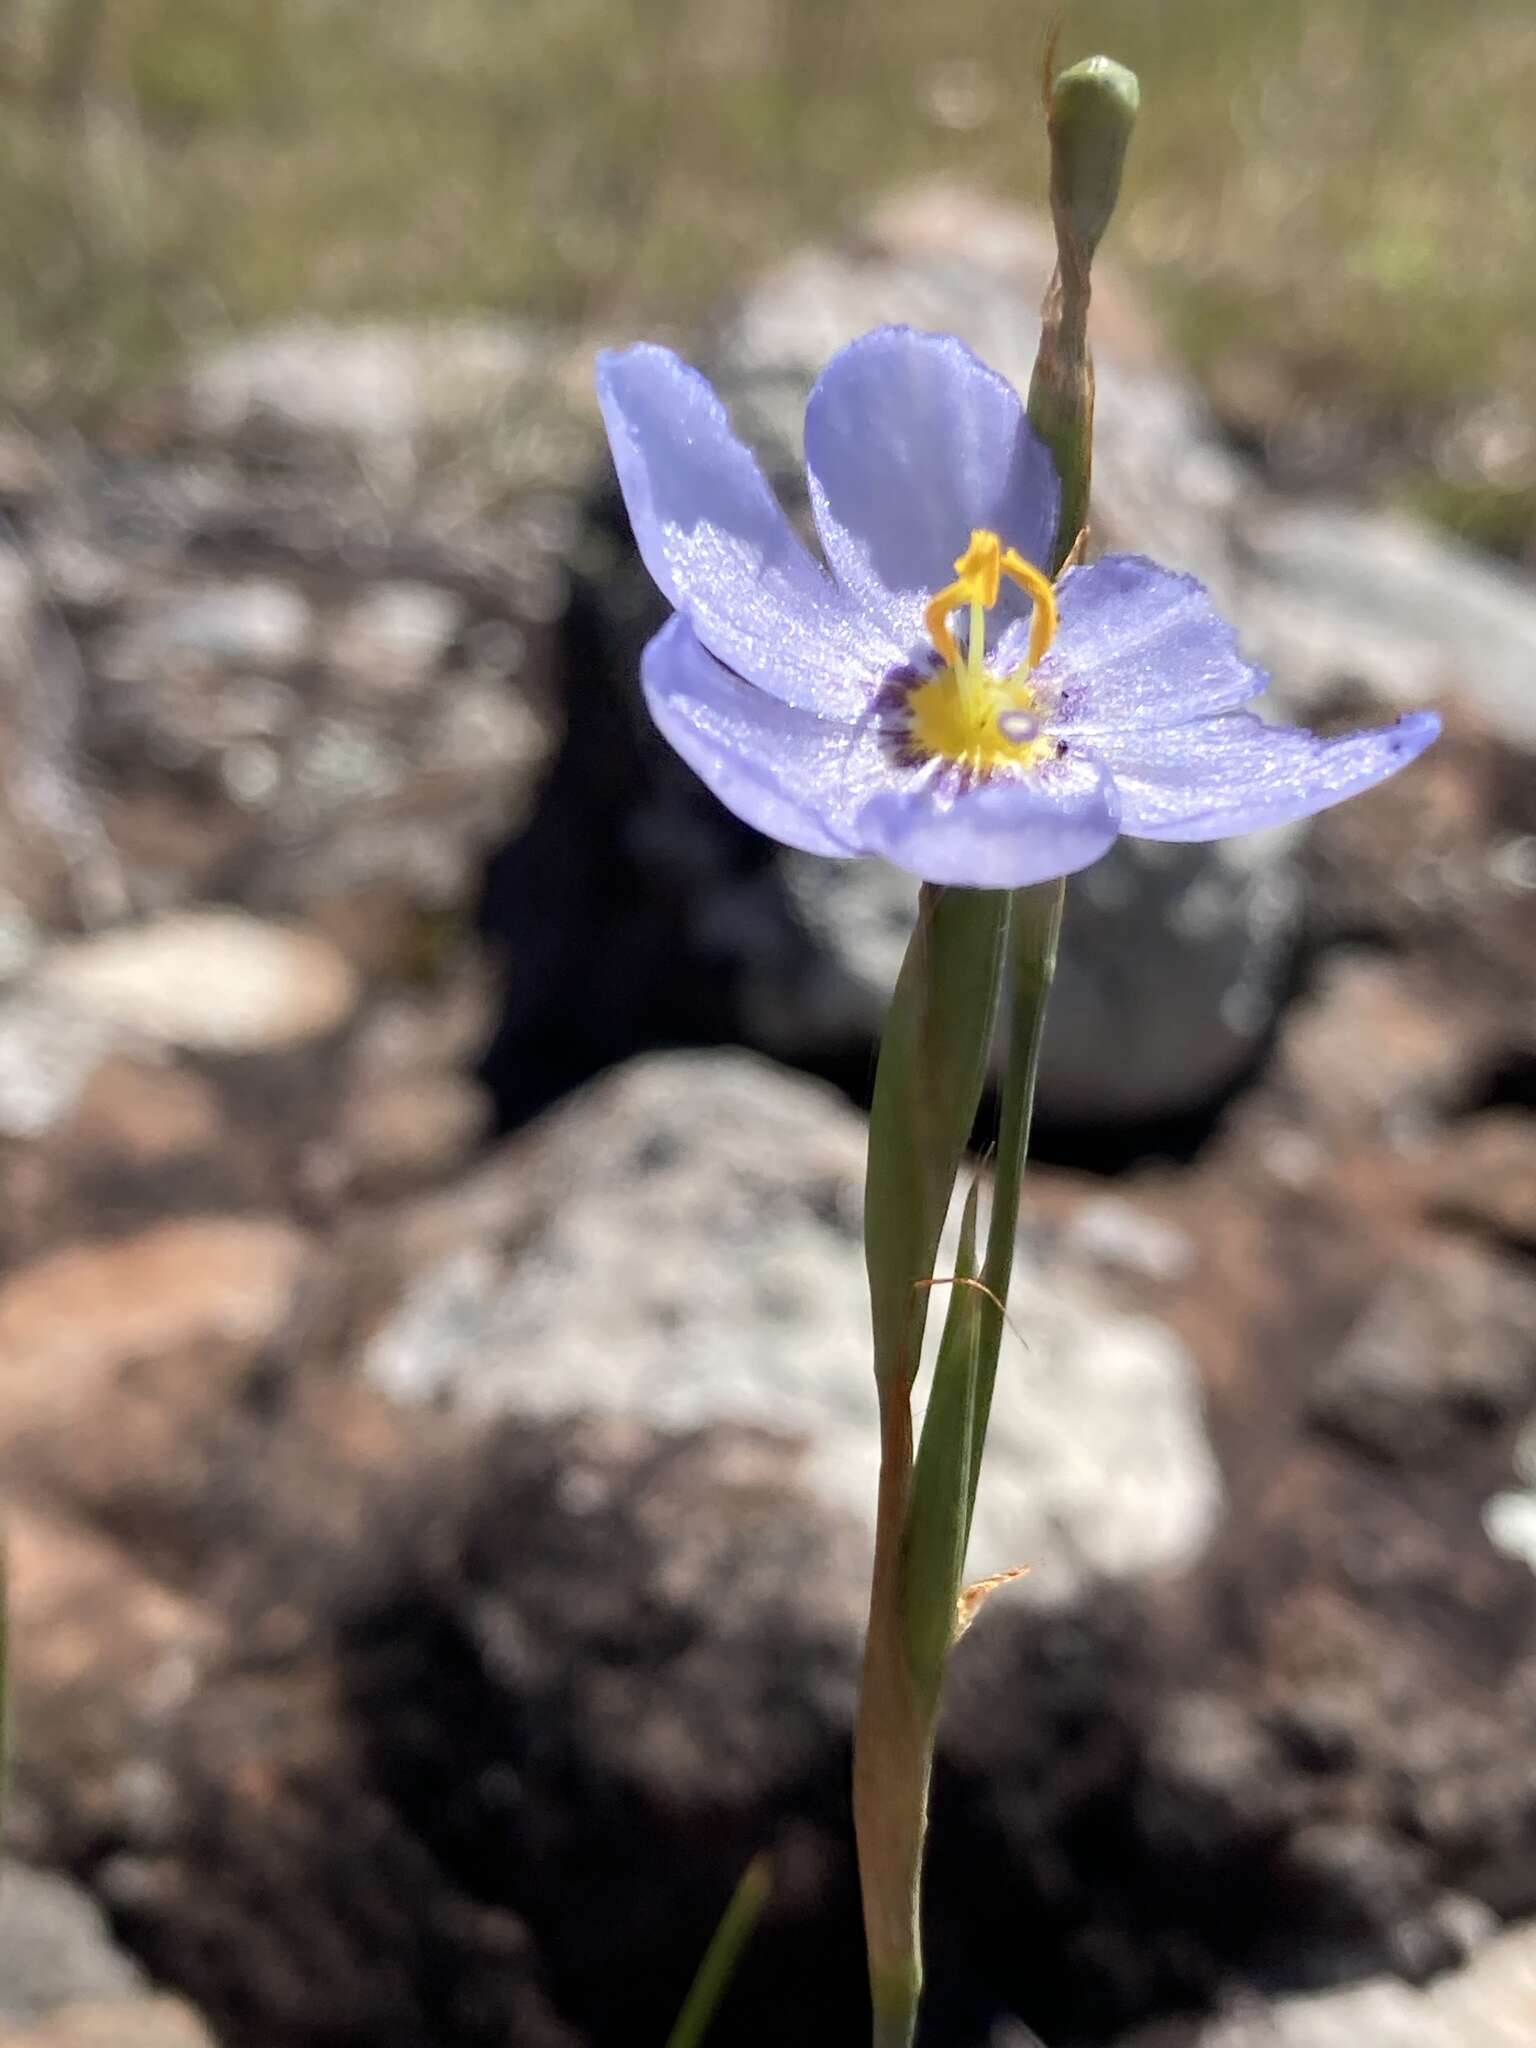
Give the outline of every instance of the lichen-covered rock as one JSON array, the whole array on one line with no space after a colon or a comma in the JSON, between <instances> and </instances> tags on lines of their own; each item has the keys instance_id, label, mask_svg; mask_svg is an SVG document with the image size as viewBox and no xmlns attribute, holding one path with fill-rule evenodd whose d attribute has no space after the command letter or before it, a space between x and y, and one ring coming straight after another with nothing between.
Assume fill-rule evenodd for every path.
<instances>
[{"instance_id":1,"label":"lichen-covered rock","mask_svg":"<svg viewBox=\"0 0 1536 2048\"><path fill-rule=\"evenodd\" d=\"M865 1125L826 1086L791 1077L745 1054L672 1054L642 1060L589 1086L513 1147L491 1174L508 1192L493 1223L470 1185L456 1230L452 1195L434 1205L435 1249L369 1342L364 1365L374 1384L405 1400L446 1402L476 1415L622 1415L677 1429L746 1421L802 1442L810 1486L832 1506L870 1522L876 1492L877 1436L860 1229ZM1086 1581L1172 1569L1199 1554L1217 1512L1221 1489L1203 1427L1195 1365L1182 1345L1152 1320L1121 1315L1081 1274L1037 1270L1023 1261L1011 1308L1023 1344L1009 1343L997 1389L971 1559L978 1572L1030 1560L1029 1594L1049 1603L1076 1597Z\"/></svg>"}]
</instances>

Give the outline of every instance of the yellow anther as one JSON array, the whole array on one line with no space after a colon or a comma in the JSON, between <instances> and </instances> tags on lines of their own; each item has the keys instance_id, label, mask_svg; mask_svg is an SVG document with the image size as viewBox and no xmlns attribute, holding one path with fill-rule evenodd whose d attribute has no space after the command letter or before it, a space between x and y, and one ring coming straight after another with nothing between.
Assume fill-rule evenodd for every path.
<instances>
[{"instance_id":1,"label":"yellow anther","mask_svg":"<svg viewBox=\"0 0 1536 2048\"><path fill-rule=\"evenodd\" d=\"M967 604L989 609L997 603L1004 560L1000 539L994 532L973 529L966 551L955 560L956 580L935 595L924 609L924 624L930 638L948 666L958 672L963 658L948 624L949 614ZM973 650L973 662L979 661L979 650Z\"/></svg>"},{"instance_id":2,"label":"yellow anther","mask_svg":"<svg viewBox=\"0 0 1536 2048\"><path fill-rule=\"evenodd\" d=\"M944 667L914 687L906 701L912 752L917 759L952 763L972 777L1034 769L1053 756L1053 744L1029 677L1055 637L1058 615L1053 588L1047 576L1012 548L1004 549L996 533L980 529L972 531L967 549L955 562L956 580L934 595L924 608L924 625ZM997 603L1004 574L1022 588L1033 601L1027 662L997 676L987 666L986 612ZM963 656L948 622L953 612L969 606L968 644Z\"/></svg>"},{"instance_id":3,"label":"yellow anther","mask_svg":"<svg viewBox=\"0 0 1536 2048\"><path fill-rule=\"evenodd\" d=\"M1033 671L1051 645L1057 631L1058 611L1053 587L1047 576L1010 547L1001 557L1001 570L1031 596L1033 605L1027 667Z\"/></svg>"},{"instance_id":4,"label":"yellow anther","mask_svg":"<svg viewBox=\"0 0 1536 2048\"><path fill-rule=\"evenodd\" d=\"M1000 573L1005 559L999 538L993 531L973 530L966 551L954 564L960 586L964 586L966 598L989 609L997 603L1000 587Z\"/></svg>"},{"instance_id":5,"label":"yellow anther","mask_svg":"<svg viewBox=\"0 0 1536 2048\"><path fill-rule=\"evenodd\" d=\"M996 533L982 529L973 530L966 550L955 562L956 580L934 595L923 611L925 631L947 666L958 674L964 661L948 622L951 613L965 605L990 609L998 602L1002 575L1006 575L1028 593L1033 602L1027 669L1033 670L1053 642L1059 618L1051 580L1012 548L1004 549ZM982 650L973 646L966 667L979 667Z\"/></svg>"},{"instance_id":6,"label":"yellow anther","mask_svg":"<svg viewBox=\"0 0 1536 2048\"><path fill-rule=\"evenodd\" d=\"M925 629L933 645L949 668L957 672L962 664L960 650L948 624L949 614L965 602L968 596L968 588L964 582L958 581L938 592L924 609Z\"/></svg>"}]
</instances>

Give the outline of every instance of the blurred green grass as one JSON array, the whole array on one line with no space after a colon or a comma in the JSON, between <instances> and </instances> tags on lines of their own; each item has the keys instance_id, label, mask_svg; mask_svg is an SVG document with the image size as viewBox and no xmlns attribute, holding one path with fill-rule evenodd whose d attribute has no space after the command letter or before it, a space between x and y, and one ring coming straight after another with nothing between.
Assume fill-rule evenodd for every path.
<instances>
[{"instance_id":1,"label":"blurred green grass","mask_svg":"<svg viewBox=\"0 0 1536 2048\"><path fill-rule=\"evenodd\" d=\"M292 313L514 311L623 330L684 323L747 266L834 225L889 185L940 169L1037 202L1043 187L1036 76L1051 8L1014 0L633 0L0 0L0 401L78 418L228 331ZM1536 451L1536 4L1520 0L1079 0L1065 11L1064 56L1104 47L1141 73L1145 105L1115 250L1140 273L1181 348L1238 418L1301 399L1419 446L1411 492L1433 511L1518 551L1529 543Z\"/></svg>"}]
</instances>

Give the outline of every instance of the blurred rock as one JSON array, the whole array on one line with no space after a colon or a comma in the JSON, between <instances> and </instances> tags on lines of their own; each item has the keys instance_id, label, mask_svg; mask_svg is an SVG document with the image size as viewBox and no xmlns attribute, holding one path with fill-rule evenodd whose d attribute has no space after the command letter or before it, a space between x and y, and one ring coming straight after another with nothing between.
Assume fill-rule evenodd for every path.
<instances>
[{"instance_id":1,"label":"blurred rock","mask_svg":"<svg viewBox=\"0 0 1536 2048\"><path fill-rule=\"evenodd\" d=\"M9 1859L0 1868L0 2022L35 2020L74 2000L111 1999L137 1991L143 1982L139 1971L113 1941L101 1911L90 1896L68 1880Z\"/></svg>"},{"instance_id":2,"label":"blurred rock","mask_svg":"<svg viewBox=\"0 0 1536 2048\"><path fill-rule=\"evenodd\" d=\"M9 1859L0 1868L0 2048L213 2048L213 2037L192 2010L178 1999L156 1997L149 1991L138 1968L114 1942L100 1908L86 1892L68 1880Z\"/></svg>"},{"instance_id":3,"label":"blurred rock","mask_svg":"<svg viewBox=\"0 0 1536 2048\"><path fill-rule=\"evenodd\" d=\"M1149 1121L1182 1115L1215 1101L1253 1063L1274 1023L1287 981L1297 924L1299 884L1291 858L1297 834L1287 829L1197 847L1121 840L1107 857L1069 883L1057 979L1052 994L1039 1084L1042 1115L1072 1122Z\"/></svg>"},{"instance_id":4,"label":"blurred rock","mask_svg":"<svg viewBox=\"0 0 1536 2048\"><path fill-rule=\"evenodd\" d=\"M12 1137L36 1137L66 1116L112 1043L109 1025L35 989L10 993L0 992L0 1134Z\"/></svg>"},{"instance_id":5,"label":"blurred rock","mask_svg":"<svg viewBox=\"0 0 1536 2048\"><path fill-rule=\"evenodd\" d=\"M1439 1214L1450 1222L1477 1229L1527 1251L1536 1250L1536 1120L1530 1113L1513 1110L1494 1111L1463 1121L1448 1140L1434 1166L1432 1202Z\"/></svg>"},{"instance_id":6,"label":"blurred rock","mask_svg":"<svg viewBox=\"0 0 1536 2048\"><path fill-rule=\"evenodd\" d=\"M1536 2031L1536 1931L1526 1928L1509 1931L1488 1944L1465 1968L1446 1975L1421 1991L1384 1979L1343 1991L1280 2000L1218 2023L1200 2033L1194 2048L1512 2048Z\"/></svg>"},{"instance_id":7,"label":"blurred rock","mask_svg":"<svg viewBox=\"0 0 1536 2048\"><path fill-rule=\"evenodd\" d=\"M1332 506L1271 505L1258 501L1240 529L1244 576L1236 615L1279 678L1287 701L1303 713L1325 701L1342 680L1353 682L1383 708L1458 699L1471 706L1507 743L1528 753L1536 751L1536 711L1528 681L1536 662L1536 596L1530 579L1433 530L1397 516Z\"/></svg>"},{"instance_id":8,"label":"blurred rock","mask_svg":"<svg viewBox=\"0 0 1536 2048\"><path fill-rule=\"evenodd\" d=\"M195 366L187 384L186 403L195 430L226 441L286 437L305 446L327 438L376 457L438 428L470 429L523 388L542 351L541 337L510 323L460 321L418 325L378 323L342 327L314 319L273 327L233 342Z\"/></svg>"},{"instance_id":9,"label":"blurred rock","mask_svg":"<svg viewBox=\"0 0 1536 2048\"><path fill-rule=\"evenodd\" d=\"M80 746L84 690L78 654L49 602L50 592L27 558L8 542L0 547L0 879L11 940L34 920L64 923L120 916L126 904L122 872L81 773Z\"/></svg>"},{"instance_id":10,"label":"blurred rock","mask_svg":"<svg viewBox=\"0 0 1536 2048\"><path fill-rule=\"evenodd\" d=\"M1388 959L1363 952L1338 952L1327 961L1315 985L1290 1011L1276 1054L1280 1078L1331 1141L1368 1136L1403 1143L1416 1142L1467 1100L1488 1060L1487 1038L1474 1009L1463 1011Z\"/></svg>"},{"instance_id":11,"label":"blurred rock","mask_svg":"<svg viewBox=\"0 0 1536 2048\"><path fill-rule=\"evenodd\" d=\"M334 622L327 644L327 660L340 676L367 693L415 689L423 676L439 666L462 625L465 607L451 594L430 584L389 582L364 593Z\"/></svg>"},{"instance_id":12,"label":"blurred rock","mask_svg":"<svg viewBox=\"0 0 1536 2048\"><path fill-rule=\"evenodd\" d=\"M365 1198L400 1192L440 1178L464 1163L492 1123L492 1106L484 1090L460 1075L428 1071L388 1074L358 1089L343 1106L337 1141L349 1158L351 1187Z\"/></svg>"},{"instance_id":13,"label":"blurred rock","mask_svg":"<svg viewBox=\"0 0 1536 2048\"><path fill-rule=\"evenodd\" d=\"M95 1069L74 1108L75 1129L62 1138L94 1153L103 1166L121 1169L150 1168L212 1154L226 1135L217 1091L205 1078L187 1068L162 1059L112 1054Z\"/></svg>"},{"instance_id":14,"label":"blurred rock","mask_svg":"<svg viewBox=\"0 0 1536 2048\"><path fill-rule=\"evenodd\" d=\"M156 1762L166 1727L182 1711L217 1655L224 1634L219 1617L201 1602L162 1583L120 1545L54 1509L43 1512L15 1500L7 1516L7 1588L13 1640L27 1646L10 1668L13 1737L6 1831L17 1855L79 1870L108 1842L118 1839L129 1815L148 1828L161 1829L175 1800L173 1783ZM69 1424L110 1413L110 1388L90 1403L71 1406Z\"/></svg>"},{"instance_id":15,"label":"blurred rock","mask_svg":"<svg viewBox=\"0 0 1536 2048\"><path fill-rule=\"evenodd\" d=\"M254 1351L275 1333L291 1306L308 1247L303 1236L283 1221L253 1217L211 1217L162 1224L140 1236L110 1243L72 1245L13 1273L0 1284L0 1354L24 1363L25 1371L10 1377L0 1398L0 1432L9 1437L93 1399L119 1367L199 1339L219 1339Z\"/></svg>"},{"instance_id":16,"label":"blurred rock","mask_svg":"<svg viewBox=\"0 0 1536 2048\"><path fill-rule=\"evenodd\" d=\"M615 1413L682 1430L729 1420L784 1432L805 1444L808 1482L833 1507L870 1521L878 1463L860 1229L864 1124L826 1087L787 1076L743 1054L653 1056L593 1084L514 1145L483 1182L439 1203L416 1227L435 1249L368 1346L364 1365L373 1383L401 1400L446 1402L474 1414ZM996 1396L971 1558L977 1572L1031 1559L1027 1595L1047 1603L1074 1597L1086 1580L1171 1569L1199 1554L1217 1512L1221 1488L1203 1429L1195 1367L1182 1346L1153 1320L1119 1315L1082 1278L1024 1268L1012 1299L1024 1354L1009 1340Z\"/></svg>"},{"instance_id":17,"label":"blurred rock","mask_svg":"<svg viewBox=\"0 0 1536 2048\"><path fill-rule=\"evenodd\" d=\"M1460 1424L1480 1422L1489 1428L1523 1411L1536 1397L1536 1283L1516 1261L1448 1240L1417 1245L1410 1259L1390 1274L1340 1349L1318 1375L1311 1407L1318 1421L1369 1451L1402 1464L1431 1462L1447 1454Z\"/></svg>"},{"instance_id":18,"label":"blurred rock","mask_svg":"<svg viewBox=\"0 0 1536 2048\"><path fill-rule=\"evenodd\" d=\"M1155 1216L1118 1195L1106 1195L1075 1207L1060 1236L1059 1247L1068 1258L1105 1271L1139 1275L1142 1279L1170 1283L1186 1278L1195 1267L1199 1251L1186 1230Z\"/></svg>"},{"instance_id":19,"label":"blurred rock","mask_svg":"<svg viewBox=\"0 0 1536 2048\"><path fill-rule=\"evenodd\" d=\"M357 1000L356 979L343 957L316 933L263 922L239 910L209 908L55 947L39 970L39 987L106 1026L183 1048L233 1055L274 1051L333 1033L347 1021Z\"/></svg>"},{"instance_id":20,"label":"blurred rock","mask_svg":"<svg viewBox=\"0 0 1536 2048\"><path fill-rule=\"evenodd\" d=\"M1125 840L1071 884L1039 1082L1042 1115L1056 1122L1146 1121L1177 1116L1213 1100L1252 1063L1276 1015L1297 922L1297 879L1289 856L1296 834L1271 831L1205 848ZM917 881L878 861L836 862L787 852L779 862L794 914L809 943L801 980L768 971L745 981L744 1018L748 1037L766 1049L801 1059L845 1051L853 1041L877 1038L916 913ZM1134 1018L1135 1058L1125 1056Z\"/></svg>"},{"instance_id":21,"label":"blurred rock","mask_svg":"<svg viewBox=\"0 0 1536 2048\"><path fill-rule=\"evenodd\" d=\"M158 589L109 636L99 651L103 669L115 682L153 680L164 666L180 663L205 663L268 675L294 667L307 651L313 626L309 604L289 585L269 578L248 578L166 591Z\"/></svg>"},{"instance_id":22,"label":"blurred rock","mask_svg":"<svg viewBox=\"0 0 1536 2048\"><path fill-rule=\"evenodd\" d=\"M215 2048L214 2039L197 2015L179 1999L145 1996L140 1998L71 2003L33 2025L17 2030L0 2027L0 2048Z\"/></svg>"},{"instance_id":23,"label":"blurred rock","mask_svg":"<svg viewBox=\"0 0 1536 2048\"><path fill-rule=\"evenodd\" d=\"M310 317L251 332L195 362L169 408L185 431L228 448L242 460L314 466L318 459L350 465L384 499L411 496L457 472L456 488L482 513L510 493L575 487L594 457L597 431L590 400L590 352L561 331L524 322L469 318L341 323Z\"/></svg>"}]
</instances>

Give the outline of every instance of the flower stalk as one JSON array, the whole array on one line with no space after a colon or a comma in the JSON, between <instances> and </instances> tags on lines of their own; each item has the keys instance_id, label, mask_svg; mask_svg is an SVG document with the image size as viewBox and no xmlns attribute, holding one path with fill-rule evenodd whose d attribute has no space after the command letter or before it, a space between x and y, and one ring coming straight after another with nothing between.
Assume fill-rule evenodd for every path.
<instances>
[{"instance_id":1,"label":"flower stalk","mask_svg":"<svg viewBox=\"0 0 1536 2048\"><path fill-rule=\"evenodd\" d=\"M880 2048L902 2048L911 2038L921 1990L919 1895L937 1692L913 1659L908 1624L909 1539L914 1473L911 1391L920 1359L934 1262L957 1174L978 1108L1000 995L1009 901L1002 892L923 887L918 917L892 1000L876 1073L866 1177L865 1230L881 1440L874 1565L854 1758L854 1801L876 2041Z\"/></svg>"},{"instance_id":2,"label":"flower stalk","mask_svg":"<svg viewBox=\"0 0 1536 2048\"><path fill-rule=\"evenodd\" d=\"M881 1436L881 1462L869 1624L855 1742L854 1803L876 2048L911 2048L922 1994L921 1873L934 1745L948 1655L976 1603L963 1596L963 1576L1004 1325L1038 1066L1064 901L1064 880L1052 879L1009 893L924 888L917 926L893 996L878 1065L870 1128L866 1228ZM1058 266L1047 298L1027 413L1055 459L1063 490L1050 571L1055 576L1074 552L1087 520L1094 386L1086 330L1092 256L1112 212L1137 95L1133 74L1099 58L1057 77L1047 95ZM914 1457L911 1400L939 1242L1001 1013L1006 1029L998 1145L984 1255L978 1260L979 1179L968 1193L921 1441Z\"/></svg>"},{"instance_id":3,"label":"flower stalk","mask_svg":"<svg viewBox=\"0 0 1536 2048\"><path fill-rule=\"evenodd\" d=\"M657 728L722 802L749 825L807 854L882 857L923 882L918 922L891 1002L871 1110L865 1225L881 1435L881 1470L869 1629L855 1743L854 1806L878 2048L906 2048L921 1998L920 1881L933 1743L949 1648L997 1579L960 1587L1000 1351L1038 1060L1067 876L1103 857L1119 836L1193 844L1307 817L1399 772L1435 740L1439 719L1420 710L1381 728L1326 738L1243 710L1266 684L1195 579L1129 553L1081 563L1090 494L1094 389L1087 334L1093 256L1113 213L1139 92L1132 74L1096 57L1045 80L1057 257L1027 404L956 337L891 325L854 339L828 362L806 403L805 460L822 558L808 551L707 381L667 349L644 343L600 355L596 383L617 475L642 558L674 610L641 657L640 687ZM1000 1136L985 1241L975 1188L966 1203L955 1274L935 1268L1005 993ZM912 1401L932 1289L950 1289L921 1442L914 1448Z\"/></svg>"}]
</instances>

